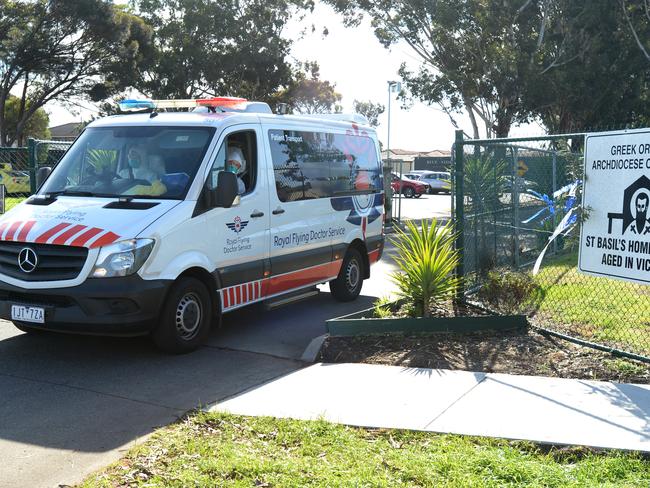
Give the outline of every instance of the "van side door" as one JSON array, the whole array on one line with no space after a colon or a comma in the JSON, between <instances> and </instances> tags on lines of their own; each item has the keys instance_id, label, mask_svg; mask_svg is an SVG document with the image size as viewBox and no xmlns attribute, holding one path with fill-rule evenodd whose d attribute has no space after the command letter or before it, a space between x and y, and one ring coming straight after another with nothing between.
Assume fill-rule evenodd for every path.
<instances>
[{"instance_id":1,"label":"van side door","mask_svg":"<svg viewBox=\"0 0 650 488\"><path fill-rule=\"evenodd\" d=\"M208 211L207 216L206 236L213 242L211 259L218 264L218 271L221 283L222 311L228 311L262 299L262 282L268 267L269 251L269 210L267 164L264 154L259 126L251 124L240 124L225 130L222 140L210 165L205 184L208 189L216 187L219 172L229 169L229 158L236 158L241 165L243 155L243 169L238 174L238 181L241 187L239 204L228 208L215 208Z\"/></svg>"}]
</instances>

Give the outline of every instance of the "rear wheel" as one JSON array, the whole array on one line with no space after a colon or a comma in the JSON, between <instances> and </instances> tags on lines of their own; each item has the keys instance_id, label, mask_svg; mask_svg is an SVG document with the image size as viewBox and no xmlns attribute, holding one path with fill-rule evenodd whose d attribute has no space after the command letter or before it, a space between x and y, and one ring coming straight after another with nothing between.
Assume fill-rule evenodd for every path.
<instances>
[{"instance_id":1,"label":"rear wheel","mask_svg":"<svg viewBox=\"0 0 650 488\"><path fill-rule=\"evenodd\" d=\"M157 325L152 334L152 338L157 347L163 351L178 354L188 353L196 349L206 341L210 331L212 320L212 305L209 292L206 287L200 280L190 277L186 277L178 280L169 293L164 305Z\"/></svg>"},{"instance_id":2,"label":"rear wheel","mask_svg":"<svg viewBox=\"0 0 650 488\"><path fill-rule=\"evenodd\" d=\"M408 187L404 189L403 193L406 198L413 198L415 194L415 192L413 188Z\"/></svg>"},{"instance_id":3,"label":"rear wheel","mask_svg":"<svg viewBox=\"0 0 650 488\"><path fill-rule=\"evenodd\" d=\"M355 300L360 292L363 284L364 268L364 263L361 255L357 249L350 248L346 254L341 269L337 278L329 282L331 294L338 300L345 302Z\"/></svg>"}]
</instances>

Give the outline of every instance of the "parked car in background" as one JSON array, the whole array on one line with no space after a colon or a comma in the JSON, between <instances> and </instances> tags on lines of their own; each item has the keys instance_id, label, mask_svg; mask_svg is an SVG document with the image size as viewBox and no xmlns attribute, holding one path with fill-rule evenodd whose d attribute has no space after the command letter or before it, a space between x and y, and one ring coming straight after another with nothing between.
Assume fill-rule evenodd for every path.
<instances>
[{"instance_id":1,"label":"parked car in background","mask_svg":"<svg viewBox=\"0 0 650 488\"><path fill-rule=\"evenodd\" d=\"M431 171L425 170L413 170L409 172L402 175L405 177L414 180L419 180L423 174L429 173Z\"/></svg>"},{"instance_id":2,"label":"parked car in background","mask_svg":"<svg viewBox=\"0 0 650 488\"><path fill-rule=\"evenodd\" d=\"M400 179L399 175L395 173L391 173L391 185L393 193L397 193L401 192L406 198L418 198L429 191L429 185L425 183L404 177Z\"/></svg>"},{"instance_id":3,"label":"parked car in background","mask_svg":"<svg viewBox=\"0 0 650 488\"><path fill-rule=\"evenodd\" d=\"M5 191L7 195L22 193L30 194L30 184L29 173L26 171L11 170L6 168L0 168L0 184L5 185Z\"/></svg>"},{"instance_id":4,"label":"parked car in background","mask_svg":"<svg viewBox=\"0 0 650 488\"><path fill-rule=\"evenodd\" d=\"M428 172L423 174L422 174L418 180L420 182L427 183L429 186L429 192L431 194L444 192L445 193L451 193L451 174L447 172Z\"/></svg>"}]
</instances>

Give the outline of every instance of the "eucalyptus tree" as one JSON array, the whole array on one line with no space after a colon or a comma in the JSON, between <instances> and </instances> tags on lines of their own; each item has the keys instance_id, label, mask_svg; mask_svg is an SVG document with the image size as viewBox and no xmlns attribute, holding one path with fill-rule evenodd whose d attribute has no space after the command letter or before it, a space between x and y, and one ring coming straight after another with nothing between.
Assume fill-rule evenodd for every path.
<instances>
[{"instance_id":1,"label":"eucalyptus tree","mask_svg":"<svg viewBox=\"0 0 650 488\"><path fill-rule=\"evenodd\" d=\"M285 25L289 20L303 15L313 8L312 0L132 0L131 8L154 28L155 62L143 69L136 87L146 95L156 98L191 98L227 95L267 101L279 89L289 86L293 73L289 57L292 39L285 35Z\"/></svg>"},{"instance_id":2,"label":"eucalyptus tree","mask_svg":"<svg viewBox=\"0 0 650 488\"><path fill-rule=\"evenodd\" d=\"M368 120L370 125L373 127L377 127L379 124L379 116L384 113L385 109L384 105L379 103L375 103L371 101L362 101L354 100L354 108L355 112L365 116Z\"/></svg>"},{"instance_id":3,"label":"eucalyptus tree","mask_svg":"<svg viewBox=\"0 0 650 488\"><path fill-rule=\"evenodd\" d=\"M326 0L343 14L348 25L358 25L363 15L370 15L377 39L387 48L400 41L406 43L421 62L419 69L412 71L403 64L400 73L412 95L425 102L439 105L452 119L463 110L469 115L474 138L483 133L489 136L507 136L513 123L528 117L521 104L521 94L525 80L530 78L529 72L535 67L535 59L543 32L544 2L532 1L439 0L419 1L366 0Z\"/></svg>"},{"instance_id":4,"label":"eucalyptus tree","mask_svg":"<svg viewBox=\"0 0 650 488\"><path fill-rule=\"evenodd\" d=\"M151 31L142 20L107 0L0 0L0 145L11 145L15 140L20 139L34 114L50 101L64 102L80 97L100 100L131 85L138 69L151 54ZM5 117L8 99L15 95L19 99L14 126L8 127Z\"/></svg>"},{"instance_id":5,"label":"eucalyptus tree","mask_svg":"<svg viewBox=\"0 0 650 488\"><path fill-rule=\"evenodd\" d=\"M282 102L287 104L293 113L311 114L318 113L326 113L334 111L340 111L339 103L343 96L336 91L335 85L326 80L320 79L320 69L317 62L311 61L297 64L293 70L292 78L286 88L282 88L273 94L270 101L272 105Z\"/></svg>"}]
</instances>

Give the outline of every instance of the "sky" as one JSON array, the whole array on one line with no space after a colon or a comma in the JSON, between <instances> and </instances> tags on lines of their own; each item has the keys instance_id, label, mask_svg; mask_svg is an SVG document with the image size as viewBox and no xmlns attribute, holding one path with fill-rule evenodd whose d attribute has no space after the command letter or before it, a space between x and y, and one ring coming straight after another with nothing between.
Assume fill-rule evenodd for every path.
<instances>
[{"instance_id":1,"label":"sky","mask_svg":"<svg viewBox=\"0 0 650 488\"><path fill-rule=\"evenodd\" d=\"M359 27L349 28L343 26L341 18L331 7L317 2L315 11L300 23L295 21L285 27L286 36L296 39L290 56L298 61L317 61L320 66L321 79L334 83L337 91L342 95L343 112L353 112L353 100L370 101L388 106L388 80L399 81L398 70L403 61L414 70L421 63L407 45L400 43L388 50L379 43L367 18ZM454 140L454 128L447 115L438 108L417 102L407 109L403 109L392 93L390 120L390 147L416 151L449 150ZM88 119L92 111L80 109L78 114L72 114L66 109L54 105L46 107L50 115L51 126ZM379 118L378 137L387 147L388 110ZM538 127L525 126L513 129L510 135L537 134L542 132ZM467 116L459 116L456 120L467 134L472 132ZM79 102L82 106L92 108L90 102ZM326 36L321 35L325 26L330 33ZM307 26L307 33L300 37L301 33ZM313 34L310 28L312 24L316 27Z\"/></svg>"}]
</instances>

